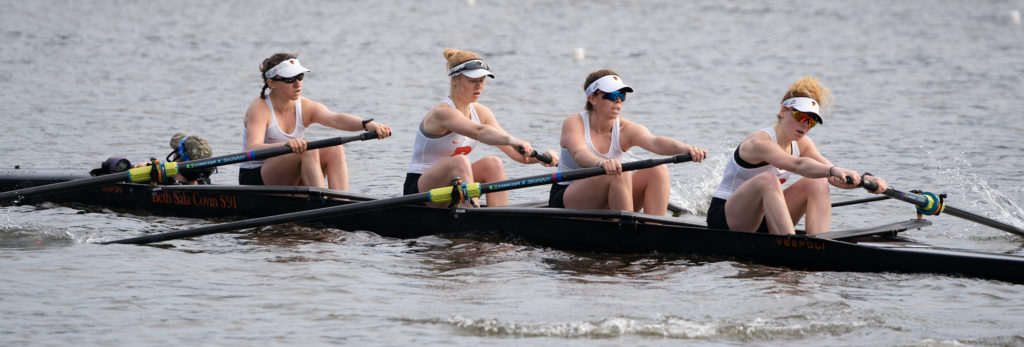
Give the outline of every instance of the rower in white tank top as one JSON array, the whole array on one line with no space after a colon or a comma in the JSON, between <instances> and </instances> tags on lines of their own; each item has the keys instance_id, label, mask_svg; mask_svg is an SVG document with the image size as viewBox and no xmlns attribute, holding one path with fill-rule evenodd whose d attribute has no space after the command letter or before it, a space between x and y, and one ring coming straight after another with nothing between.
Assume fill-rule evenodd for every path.
<instances>
[{"instance_id":1,"label":"rower in white tank top","mask_svg":"<svg viewBox=\"0 0 1024 347\"><path fill-rule=\"evenodd\" d=\"M412 158L407 173L421 174L434 165L444 159L459 154L468 155L479 141L450 131L446 134L438 136L424 133L422 120L421 120L415 139ZM470 112L472 121L479 124L480 120L473 104L470 104ZM455 108L454 102L449 97L445 97L444 102Z\"/></svg>"},{"instance_id":2,"label":"rower in white tank top","mask_svg":"<svg viewBox=\"0 0 1024 347\"><path fill-rule=\"evenodd\" d=\"M279 126L273 106L270 97L263 98L270 110L270 123L265 132L264 143L282 143L297 138L301 139L304 133L305 128L302 120L301 103L301 97L295 101L295 129L289 134L284 132ZM259 168L263 163L262 159L240 163L239 167L244 169L255 168ZM246 151L245 145L247 142L247 135L243 127L243 151Z\"/></svg>"},{"instance_id":3,"label":"rower in white tank top","mask_svg":"<svg viewBox=\"0 0 1024 347\"><path fill-rule=\"evenodd\" d=\"M612 159L619 160L623 156L624 152L621 148L619 139L620 131L620 118L615 118L611 134L610 146L607 153L601 153L594 147L591 138L588 112L583 110L580 114L584 127L585 141L590 152L604 159ZM581 168L567 149L563 147L559 156L560 160L558 164L557 171L562 172ZM568 185L573 182L559 182L560 185Z\"/></svg>"},{"instance_id":4,"label":"rower in white tank top","mask_svg":"<svg viewBox=\"0 0 1024 347\"><path fill-rule=\"evenodd\" d=\"M779 169L765 162L758 164L752 164L745 161L739 157L739 147L738 145L725 168L722 181L713 196L720 199L727 200L735 190L742 184L753 177L763 172L770 171L779 179L781 183L785 183L792 173L788 171ZM777 136L773 126L758 130L769 134L773 142L777 142ZM800 157L799 147L796 141L791 141L791 152L794 157Z\"/></svg>"}]
</instances>

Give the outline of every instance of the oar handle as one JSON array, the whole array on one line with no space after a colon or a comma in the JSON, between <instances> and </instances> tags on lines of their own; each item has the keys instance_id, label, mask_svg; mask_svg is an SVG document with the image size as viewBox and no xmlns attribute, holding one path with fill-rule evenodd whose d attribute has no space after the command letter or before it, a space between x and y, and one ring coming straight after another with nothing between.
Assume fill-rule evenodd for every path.
<instances>
[{"instance_id":1,"label":"oar handle","mask_svg":"<svg viewBox=\"0 0 1024 347\"><path fill-rule=\"evenodd\" d=\"M529 157L533 157L544 163L548 164L552 163L552 159L551 156L545 153L541 153L535 150L533 150ZM521 147L517 147L517 149L520 154L524 154L525 150Z\"/></svg>"},{"instance_id":2,"label":"oar handle","mask_svg":"<svg viewBox=\"0 0 1024 347\"><path fill-rule=\"evenodd\" d=\"M865 189L870 192L873 192L877 190L878 186L876 182L864 180L864 177L862 176L859 186L864 188ZM848 181L852 183L852 178L848 177L847 176ZM868 175L863 175L866 176Z\"/></svg>"},{"instance_id":3,"label":"oar handle","mask_svg":"<svg viewBox=\"0 0 1024 347\"><path fill-rule=\"evenodd\" d=\"M531 157L537 158L540 161L544 163L548 164L552 163L552 159L551 156L545 153L539 153L535 149L531 155Z\"/></svg>"}]
</instances>

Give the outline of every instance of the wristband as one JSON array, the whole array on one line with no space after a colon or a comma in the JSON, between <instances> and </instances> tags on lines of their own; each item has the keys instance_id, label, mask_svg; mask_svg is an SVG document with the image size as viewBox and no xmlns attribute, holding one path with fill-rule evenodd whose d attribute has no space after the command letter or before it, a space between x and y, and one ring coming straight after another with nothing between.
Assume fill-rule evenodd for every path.
<instances>
[{"instance_id":1,"label":"wristband","mask_svg":"<svg viewBox=\"0 0 1024 347\"><path fill-rule=\"evenodd\" d=\"M366 125L374 120L373 118L368 118L370 119L363 119L361 123L364 130L366 130Z\"/></svg>"},{"instance_id":2,"label":"wristband","mask_svg":"<svg viewBox=\"0 0 1024 347\"><path fill-rule=\"evenodd\" d=\"M829 175L830 177L833 176L832 169L836 168L835 167L835 166L831 167L829 169Z\"/></svg>"}]
</instances>

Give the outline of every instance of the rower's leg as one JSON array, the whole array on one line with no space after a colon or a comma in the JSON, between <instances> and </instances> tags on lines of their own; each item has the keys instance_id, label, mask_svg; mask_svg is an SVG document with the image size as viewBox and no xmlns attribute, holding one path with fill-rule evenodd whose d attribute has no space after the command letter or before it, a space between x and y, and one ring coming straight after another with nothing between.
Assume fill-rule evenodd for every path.
<instances>
[{"instance_id":1,"label":"rower's leg","mask_svg":"<svg viewBox=\"0 0 1024 347\"><path fill-rule=\"evenodd\" d=\"M340 145L318 149L320 152L320 158L321 172L326 175L328 187L333 190L348 191L348 185L347 163L345 157L344 147Z\"/></svg>"},{"instance_id":2,"label":"rower's leg","mask_svg":"<svg viewBox=\"0 0 1024 347\"><path fill-rule=\"evenodd\" d=\"M807 234L817 234L827 232L830 226L831 208L829 185L825 178L812 179L804 177L785 190L784 194L792 221L795 226L806 214L805 227Z\"/></svg>"},{"instance_id":3,"label":"rower's leg","mask_svg":"<svg viewBox=\"0 0 1024 347\"><path fill-rule=\"evenodd\" d=\"M757 230L762 220L765 219L770 231L775 234L795 234L794 226L787 207L785 198L778 178L769 171L755 176L740 185L731 195L726 202L725 207L726 216L730 230L753 232Z\"/></svg>"},{"instance_id":4,"label":"rower's leg","mask_svg":"<svg viewBox=\"0 0 1024 347\"><path fill-rule=\"evenodd\" d=\"M471 162L465 155L456 155L445 159L433 165L422 174L418 181L418 188L419 192L425 192L431 189L440 187L451 186L453 177L459 177L464 183L475 182ZM444 207L448 204L427 204L434 206Z\"/></svg>"},{"instance_id":5,"label":"rower's leg","mask_svg":"<svg viewBox=\"0 0 1024 347\"><path fill-rule=\"evenodd\" d=\"M300 184L301 180L301 167L302 155L292 153L266 159L261 167L261 174L264 184L278 186L294 186Z\"/></svg>"},{"instance_id":6,"label":"rower's leg","mask_svg":"<svg viewBox=\"0 0 1024 347\"><path fill-rule=\"evenodd\" d=\"M632 196L632 175L627 172L618 176L610 175L602 175L574 181L566 190L563 196L564 205L568 208L595 209L605 209L627 211L631 211L633 207Z\"/></svg>"},{"instance_id":7,"label":"rower's leg","mask_svg":"<svg viewBox=\"0 0 1024 347\"><path fill-rule=\"evenodd\" d=\"M670 192L670 176L668 168L664 164L656 167L636 171L633 177L632 193L633 195L633 211L638 212L643 209L644 213L661 216L665 215L667 208Z\"/></svg>"},{"instance_id":8,"label":"rower's leg","mask_svg":"<svg viewBox=\"0 0 1024 347\"><path fill-rule=\"evenodd\" d=\"M507 179L501 159L495 156L486 156L472 164L472 170L475 181L480 183L501 181ZM496 207L508 205L509 195L508 191L491 192L486 195L486 202L488 207Z\"/></svg>"},{"instance_id":9,"label":"rower's leg","mask_svg":"<svg viewBox=\"0 0 1024 347\"><path fill-rule=\"evenodd\" d=\"M302 154L301 164L301 173L302 185L314 187L325 188L324 177L320 162L320 150L308 150Z\"/></svg>"}]
</instances>

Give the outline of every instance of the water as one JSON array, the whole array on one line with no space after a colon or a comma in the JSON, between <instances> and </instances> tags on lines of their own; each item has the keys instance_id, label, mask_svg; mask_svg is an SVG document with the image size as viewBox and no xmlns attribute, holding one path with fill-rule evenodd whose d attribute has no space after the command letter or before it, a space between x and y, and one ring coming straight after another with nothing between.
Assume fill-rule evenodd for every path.
<instances>
[{"instance_id":1,"label":"water","mask_svg":"<svg viewBox=\"0 0 1024 347\"><path fill-rule=\"evenodd\" d=\"M582 82L589 71L612 67L635 88L624 114L659 133L710 149L712 156L706 163L673 165L674 201L695 213L680 218L699 222L730 150L750 131L771 124L779 99L792 80L815 74L836 93L836 106L812 135L820 150L838 165L879 174L895 187L949 193L951 205L1024 227L1022 86L1024 30L1009 14L1024 7L1021 1L831 2L620 2L482 1L357 1L337 3L261 1L123 2L3 1L0 16L0 100L6 136L0 138L0 167L86 169L115 154L137 161L166 154L168 137L179 131L206 137L218 155L239 151L244 107L259 93L258 63L273 52L297 52L311 72L302 93L338 111L379 119L396 129L392 139L347 145L353 191L378 195L398 195L417 121L448 92L441 49L458 46L482 53L496 72L481 101L494 110L505 129L543 149L555 149L561 120L582 107ZM735 262L664 255L577 254L513 243L453 238L390 239L367 233L282 225L243 234L221 234L171 242L161 247L101 246L94 242L205 225L213 222L44 204L0 208L0 344L13 345L349 344L354 345L608 345L747 344L828 345L1024 345L1024 285L931 275L804 272ZM906 234L927 243L1023 255L1021 237L940 215L931 228ZM910 205L889 201L836 209L833 226L844 228L911 217ZM545 199L545 187L512 191L513 203ZM506 162L510 177L533 175L547 170ZM233 184L238 168L225 167L213 182ZM865 192L833 190L835 201L866 197ZM335 137L338 133L318 126L309 130L309 138ZM586 49L585 60L572 60L577 47Z\"/></svg>"}]
</instances>

